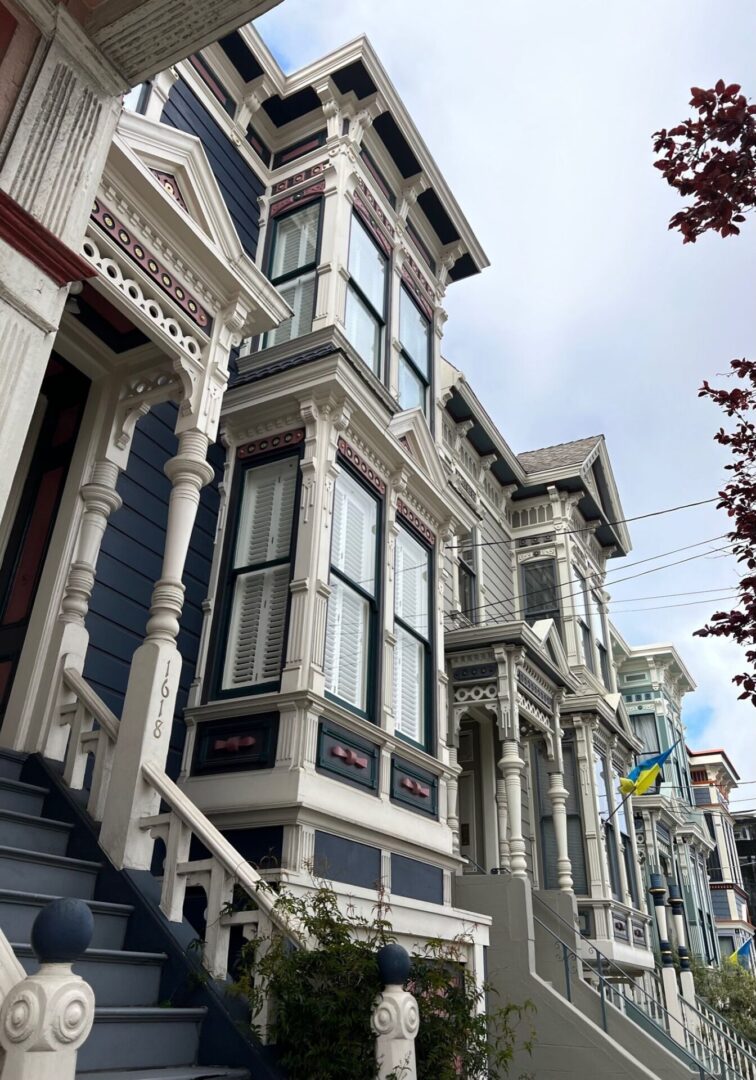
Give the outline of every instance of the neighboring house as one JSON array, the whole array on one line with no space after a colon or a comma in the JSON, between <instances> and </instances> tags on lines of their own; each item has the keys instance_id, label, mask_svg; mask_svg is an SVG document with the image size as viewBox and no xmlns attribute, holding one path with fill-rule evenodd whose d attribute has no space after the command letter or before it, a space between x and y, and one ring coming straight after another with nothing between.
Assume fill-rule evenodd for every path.
<instances>
[{"instance_id":1,"label":"neighboring house","mask_svg":"<svg viewBox=\"0 0 756 1080\"><path fill-rule=\"evenodd\" d=\"M636 754L636 763L640 763L672 747L673 751L654 789L633 801L636 829L641 848L645 886L649 888L651 873L660 873L668 883L678 887L685 902L685 917L688 946L693 956L703 964L719 963L719 950L707 873L707 860L714 847L702 810L697 808L693 795L682 715L682 698L695 690L695 684L676 649L670 644L629 646L613 626L611 636L618 683L628 710L633 729L642 744L642 750Z\"/></svg>"},{"instance_id":2,"label":"neighboring house","mask_svg":"<svg viewBox=\"0 0 756 1080\"><path fill-rule=\"evenodd\" d=\"M743 885L748 895L749 914L752 920L756 910L756 814L752 810L733 813L734 823L734 831L737 855L743 880Z\"/></svg>"},{"instance_id":3,"label":"neighboring house","mask_svg":"<svg viewBox=\"0 0 756 1080\"><path fill-rule=\"evenodd\" d=\"M194 974L189 1006L126 1018L153 1033L119 1042L124 1059L113 1062L106 1007L81 1070L240 1065L271 1077L264 1053L247 1041L218 991L244 939L273 929L303 944L263 881L305 895L319 877L366 917L384 892L398 939L412 949L438 939L458 946L461 964L511 999L536 1003L538 1035L534 1059L517 1063L539 1075L583 1076L589 1059L600 1076L685 1078L702 1055L673 976L655 973L654 934L641 856L652 844L658 870L685 880L684 861L664 860L660 831L688 777L681 767L654 818L651 800L624 804L618 784L649 746L618 683L604 583L607 561L627 554L631 544L603 435L516 455L460 372L441 357L446 289L486 268L487 258L368 40L362 37L291 75L282 70L254 28L247 25L135 88L115 131L81 246L82 288L63 310L40 395L34 399L0 532L0 743L0 768L0 860L20 875L0 898L0 927L8 937L45 890L87 888L101 920L138 914L125 939L144 965L170 964L168 984L199 937L212 988ZM78 859L33 849L28 823L43 808L70 816ZM658 738L681 732L678 695L692 682L667 646L671 658ZM162 1029L189 1024L196 1042L174 1037L182 1060L168 1059ZM111 979L94 990L123 999L135 976ZM680 827L704 851L706 840L687 811ZM85 788L88 812L70 793ZM62 777L44 759L63 761Z\"/></svg>"},{"instance_id":4,"label":"neighboring house","mask_svg":"<svg viewBox=\"0 0 756 1080\"><path fill-rule=\"evenodd\" d=\"M715 844L708 858L708 876L721 956L723 960L755 938L735 837L735 819L729 808L731 793L737 789L739 776L723 749L698 751L688 750L695 804L703 810L707 829ZM752 944L745 958L746 966L754 969L754 953Z\"/></svg>"}]
</instances>

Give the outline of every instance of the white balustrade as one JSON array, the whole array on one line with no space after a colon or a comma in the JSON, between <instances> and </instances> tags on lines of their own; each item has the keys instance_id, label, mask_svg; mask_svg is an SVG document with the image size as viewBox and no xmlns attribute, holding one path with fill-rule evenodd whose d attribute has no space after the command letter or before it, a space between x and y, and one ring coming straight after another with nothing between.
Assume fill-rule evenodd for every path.
<instances>
[{"instance_id":1,"label":"white balustrade","mask_svg":"<svg viewBox=\"0 0 756 1080\"><path fill-rule=\"evenodd\" d=\"M88 755L95 757L87 810L95 820L101 821L113 763L114 752L118 736L119 721L75 668L64 668L61 675L62 690L59 714L53 717L53 726L59 728L56 740L63 750L63 779L72 790L81 790L84 785Z\"/></svg>"}]
</instances>

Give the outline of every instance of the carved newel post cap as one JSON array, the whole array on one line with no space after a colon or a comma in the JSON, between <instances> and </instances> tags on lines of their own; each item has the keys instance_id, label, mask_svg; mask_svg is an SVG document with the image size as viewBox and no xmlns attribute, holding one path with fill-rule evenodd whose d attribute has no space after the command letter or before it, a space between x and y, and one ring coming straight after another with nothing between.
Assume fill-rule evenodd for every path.
<instances>
[{"instance_id":1,"label":"carved newel post cap","mask_svg":"<svg viewBox=\"0 0 756 1080\"><path fill-rule=\"evenodd\" d=\"M657 873L650 873L650 892L655 893L661 891L666 891L666 882L663 874Z\"/></svg>"},{"instance_id":2,"label":"carved newel post cap","mask_svg":"<svg viewBox=\"0 0 756 1080\"><path fill-rule=\"evenodd\" d=\"M682 902L682 896L680 886L674 882L670 882L668 888L670 904L676 901Z\"/></svg>"},{"instance_id":3,"label":"carved newel post cap","mask_svg":"<svg viewBox=\"0 0 756 1080\"><path fill-rule=\"evenodd\" d=\"M62 898L51 901L37 916L31 930L31 942L32 948L40 963L70 963L78 959L87 949L91 941L94 928L93 916L89 907L82 899Z\"/></svg>"},{"instance_id":4,"label":"carved newel post cap","mask_svg":"<svg viewBox=\"0 0 756 1080\"><path fill-rule=\"evenodd\" d=\"M380 976L384 985L396 985L403 986L409 977L411 961L407 950L397 943L391 943L382 947L377 954L377 960Z\"/></svg>"}]
</instances>

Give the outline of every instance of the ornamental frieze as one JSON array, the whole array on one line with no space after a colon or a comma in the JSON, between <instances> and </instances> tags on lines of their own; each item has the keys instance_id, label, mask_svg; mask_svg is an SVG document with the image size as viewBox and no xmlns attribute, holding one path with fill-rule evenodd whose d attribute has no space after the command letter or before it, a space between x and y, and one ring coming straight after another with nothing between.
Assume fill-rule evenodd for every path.
<instances>
[{"instance_id":1,"label":"ornamental frieze","mask_svg":"<svg viewBox=\"0 0 756 1080\"><path fill-rule=\"evenodd\" d=\"M207 311L192 294L185 289L153 254L134 238L130 230L122 224L101 200L96 199L90 216L97 226L116 243L121 250L134 262L140 266L147 274L185 313L196 325L209 334L212 324L212 319Z\"/></svg>"}]
</instances>

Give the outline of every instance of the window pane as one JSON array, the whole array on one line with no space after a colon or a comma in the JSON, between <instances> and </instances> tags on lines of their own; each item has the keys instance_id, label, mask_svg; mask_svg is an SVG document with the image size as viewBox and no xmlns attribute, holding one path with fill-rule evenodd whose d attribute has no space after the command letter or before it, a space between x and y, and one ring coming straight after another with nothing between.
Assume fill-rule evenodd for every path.
<instances>
[{"instance_id":1,"label":"window pane","mask_svg":"<svg viewBox=\"0 0 756 1080\"><path fill-rule=\"evenodd\" d=\"M459 599L461 611L474 623L476 619L475 575L465 564L460 563L458 567L459 583Z\"/></svg>"},{"instance_id":2,"label":"window pane","mask_svg":"<svg viewBox=\"0 0 756 1080\"><path fill-rule=\"evenodd\" d=\"M332 564L349 578L352 582L371 595L375 595L375 575L378 509L376 500L352 477L345 471L338 476L335 487L331 559Z\"/></svg>"},{"instance_id":3,"label":"window pane","mask_svg":"<svg viewBox=\"0 0 756 1080\"><path fill-rule=\"evenodd\" d=\"M275 228L274 249L270 276L274 280L315 262L317 246L317 237L320 208L320 202L315 202L278 221Z\"/></svg>"},{"instance_id":4,"label":"window pane","mask_svg":"<svg viewBox=\"0 0 756 1080\"><path fill-rule=\"evenodd\" d=\"M591 634L587 626L581 622L580 627L581 631L583 655L586 665L591 672L595 671Z\"/></svg>"},{"instance_id":5,"label":"window pane","mask_svg":"<svg viewBox=\"0 0 756 1080\"><path fill-rule=\"evenodd\" d=\"M397 626L395 630L396 640L394 663L394 699L395 731L418 742L423 742L423 717L425 697L425 647L401 627Z\"/></svg>"},{"instance_id":6,"label":"window pane","mask_svg":"<svg viewBox=\"0 0 756 1080\"><path fill-rule=\"evenodd\" d=\"M345 319L345 329L348 338L361 357L377 376L380 372L380 355L381 351L380 334L380 325L365 303L361 299L352 288L348 288L347 293Z\"/></svg>"},{"instance_id":7,"label":"window pane","mask_svg":"<svg viewBox=\"0 0 756 1080\"><path fill-rule=\"evenodd\" d=\"M608 819L609 811L609 806L608 787L606 777L606 763L602 754L594 751L594 761L596 792L598 804L599 816L604 820Z\"/></svg>"},{"instance_id":8,"label":"window pane","mask_svg":"<svg viewBox=\"0 0 756 1080\"><path fill-rule=\"evenodd\" d=\"M413 630L427 640L429 635L429 585L430 553L404 529L400 529L396 539L395 562L395 615Z\"/></svg>"},{"instance_id":9,"label":"window pane","mask_svg":"<svg viewBox=\"0 0 756 1080\"><path fill-rule=\"evenodd\" d=\"M400 292L400 339L403 346L412 359L418 369L428 378L429 372L429 323L419 310L403 286Z\"/></svg>"},{"instance_id":10,"label":"window pane","mask_svg":"<svg viewBox=\"0 0 756 1080\"><path fill-rule=\"evenodd\" d=\"M426 404L426 387L405 358L400 355L399 362L398 396L401 407L405 410L419 408L425 410Z\"/></svg>"},{"instance_id":11,"label":"window pane","mask_svg":"<svg viewBox=\"0 0 756 1080\"><path fill-rule=\"evenodd\" d=\"M298 459L293 456L272 463L248 469L244 478L241 509L234 555L234 568L258 564L289 557L295 501Z\"/></svg>"},{"instance_id":12,"label":"window pane","mask_svg":"<svg viewBox=\"0 0 756 1080\"><path fill-rule=\"evenodd\" d=\"M385 316L385 285L387 261L359 220L353 216L352 218L348 267L350 273L375 309L381 316Z\"/></svg>"},{"instance_id":13,"label":"window pane","mask_svg":"<svg viewBox=\"0 0 756 1080\"><path fill-rule=\"evenodd\" d=\"M547 560L524 564L523 569L523 588L525 604L525 617L527 621L549 618L559 619L559 606L556 579L556 565L554 561Z\"/></svg>"},{"instance_id":14,"label":"window pane","mask_svg":"<svg viewBox=\"0 0 756 1080\"><path fill-rule=\"evenodd\" d=\"M332 575L330 583L331 595L328 601L325 650L325 677L326 689L336 696L362 710L366 710L367 700L367 668L370 612L368 602L355 591Z\"/></svg>"},{"instance_id":15,"label":"window pane","mask_svg":"<svg viewBox=\"0 0 756 1080\"><path fill-rule=\"evenodd\" d=\"M268 333L265 338L265 348L294 339L311 331L314 311L315 292L317 282L315 273L311 272L278 287L281 295L294 312L293 316L283 322L274 330Z\"/></svg>"},{"instance_id":16,"label":"window pane","mask_svg":"<svg viewBox=\"0 0 756 1080\"><path fill-rule=\"evenodd\" d=\"M222 684L222 689L233 689L276 681L280 674L289 583L289 563L272 568L238 575L235 584Z\"/></svg>"}]
</instances>

